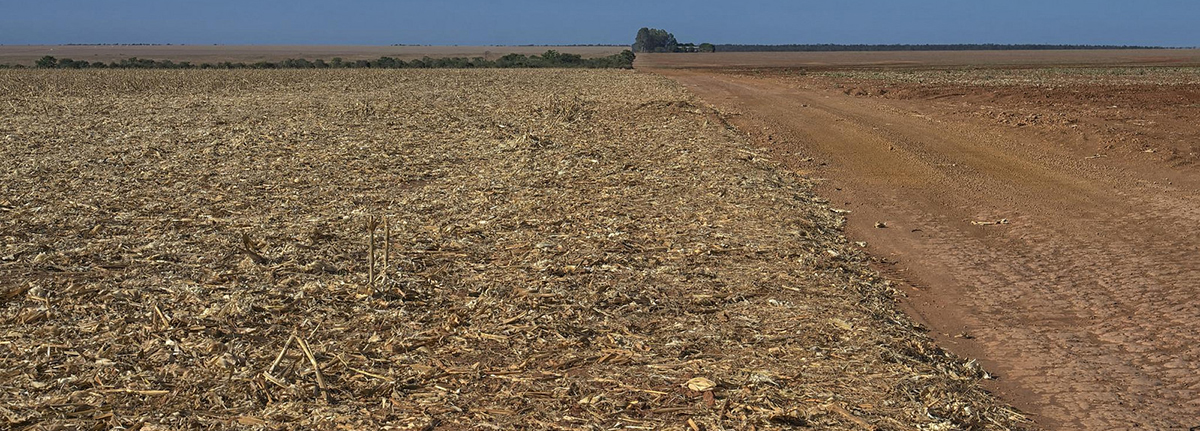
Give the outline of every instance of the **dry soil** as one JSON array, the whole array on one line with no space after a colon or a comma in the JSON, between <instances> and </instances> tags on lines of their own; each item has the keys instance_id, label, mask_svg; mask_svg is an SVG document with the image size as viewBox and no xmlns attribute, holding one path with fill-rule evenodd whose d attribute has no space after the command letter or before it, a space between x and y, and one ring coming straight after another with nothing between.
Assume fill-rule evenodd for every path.
<instances>
[{"instance_id":1,"label":"dry soil","mask_svg":"<svg viewBox=\"0 0 1200 431\"><path fill-rule=\"evenodd\" d=\"M992 387L1050 429L1185 429L1200 425L1200 258L1200 176L1194 168L1200 95L1196 69L1003 69L978 71L954 78L955 70L896 72L895 68L813 73L794 63L786 69L690 69L663 59L648 58L642 64L665 63L657 72L683 83L796 170L825 179L819 191L850 212L848 230L852 240L866 241L880 268L906 282L911 314L928 323L942 344L977 358L1001 377Z\"/></svg>"}]
</instances>

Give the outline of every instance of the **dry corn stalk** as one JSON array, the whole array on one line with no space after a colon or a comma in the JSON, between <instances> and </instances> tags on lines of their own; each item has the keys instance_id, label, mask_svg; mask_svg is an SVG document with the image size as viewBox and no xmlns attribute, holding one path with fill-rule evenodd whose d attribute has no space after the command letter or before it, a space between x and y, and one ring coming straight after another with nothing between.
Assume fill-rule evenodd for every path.
<instances>
[{"instance_id":1,"label":"dry corn stalk","mask_svg":"<svg viewBox=\"0 0 1200 431\"><path fill-rule=\"evenodd\" d=\"M375 282L376 254L375 241L375 233L377 226L377 222L374 216L368 216L366 229L368 238L368 286L373 287Z\"/></svg>"},{"instance_id":2,"label":"dry corn stalk","mask_svg":"<svg viewBox=\"0 0 1200 431\"><path fill-rule=\"evenodd\" d=\"M389 221L390 217L385 216L383 221L384 237L384 243L382 277L383 282L386 286L388 279L388 274L390 270L390 249L391 241Z\"/></svg>"}]
</instances>

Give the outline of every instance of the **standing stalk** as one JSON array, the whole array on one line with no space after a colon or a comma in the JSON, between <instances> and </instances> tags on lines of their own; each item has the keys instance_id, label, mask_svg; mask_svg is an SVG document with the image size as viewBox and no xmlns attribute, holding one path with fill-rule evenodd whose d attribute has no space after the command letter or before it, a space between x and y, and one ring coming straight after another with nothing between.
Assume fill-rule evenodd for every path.
<instances>
[{"instance_id":1,"label":"standing stalk","mask_svg":"<svg viewBox=\"0 0 1200 431\"><path fill-rule=\"evenodd\" d=\"M368 216L367 226L368 238L368 267L368 286L373 286L375 281L376 254L375 249L375 238L374 233L377 225L374 216Z\"/></svg>"},{"instance_id":2,"label":"standing stalk","mask_svg":"<svg viewBox=\"0 0 1200 431\"><path fill-rule=\"evenodd\" d=\"M388 278L388 274L390 267L390 231L389 218L385 215L383 222L384 234L385 232L384 243L383 265L382 272L382 282L386 285Z\"/></svg>"}]
</instances>

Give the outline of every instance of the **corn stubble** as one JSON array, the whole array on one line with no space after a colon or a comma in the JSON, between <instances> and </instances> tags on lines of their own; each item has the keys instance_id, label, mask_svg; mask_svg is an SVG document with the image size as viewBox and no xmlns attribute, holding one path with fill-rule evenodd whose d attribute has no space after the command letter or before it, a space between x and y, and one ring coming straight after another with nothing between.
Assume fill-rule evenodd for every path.
<instances>
[{"instance_id":1,"label":"corn stubble","mask_svg":"<svg viewBox=\"0 0 1200 431\"><path fill-rule=\"evenodd\" d=\"M571 70L353 71L4 71L0 77L0 422L10 429L137 427L141 429L219 428L606 429L767 429L806 426L824 429L1020 429L1026 420L978 387L984 371L939 349L894 307L895 290L865 266L865 258L840 235L841 216L812 195L809 181L783 169L671 81L636 72Z\"/></svg>"}]
</instances>

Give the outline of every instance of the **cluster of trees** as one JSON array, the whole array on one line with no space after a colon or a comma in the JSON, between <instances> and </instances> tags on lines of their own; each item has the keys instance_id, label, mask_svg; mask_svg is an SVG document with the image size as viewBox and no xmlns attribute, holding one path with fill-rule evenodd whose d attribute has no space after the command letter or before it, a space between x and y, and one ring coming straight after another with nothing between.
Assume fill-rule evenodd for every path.
<instances>
[{"instance_id":1,"label":"cluster of trees","mask_svg":"<svg viewBox=\"0 0 1200 431\"><path fill-rule=\"evenodd\" d=\"M493 61L481 57L471 58L426 58L407 61L385 56L375 60L363 60L345 61L338 57L327 62L321 59L310 61L306 59L289 59L278 62L235 63L227 62L194 64L190 62L174 62L170 60L155 60L131 58L109 63L81 61L45 56L35 63L36 68L68 69L103 68L140 69L285 69L366 68L400 69L409 68L618 68L631 69L636 56L630 49L607 57L584 58L580 55L550 50L541 55L509 54Z\"/></svg>"},{"instance_id":2,"label":"cluster of trees","mask_svg":"<svg viewBox=\"0 0 1200 431\"><path fill-rule=\"evenodd\" d=\"M673 34L661 29L645 28L641 28L638 32L635 38L635 42L632 46L633 52L652 53L693 52L716 52L716 46L709 43L702 43L698 45L692 43L680 44Z\"/></svg>"},{"instance_id":3,"label":"cluster of trees","mask_svg":"<svg viewBox=\"0 0 1200 431\"><path fill-rule=\"evenodd\" d=\"M801 44L779 45L757 45L724 44L715 46L717 50L724 52L821 52L844 51L957 51L980 50L1075 50L1100 49L1161 49L1161 47L1132 46L1090 45L1056 45L1034 44Z\"/></svg>"},{"instance_id":4,"label":"cluster of trees","mask_svg":"<svg viewBox=\"0 0 1200 431\"><path fill-rule=\"evenodd\" d=\"M658 53L665 52L674 52L678 47L678 42L674 35L664 30L648 28L643 27L638 32L632 47L634 52L647 53L654 52Z\"/></svg>"}]
</instances>

